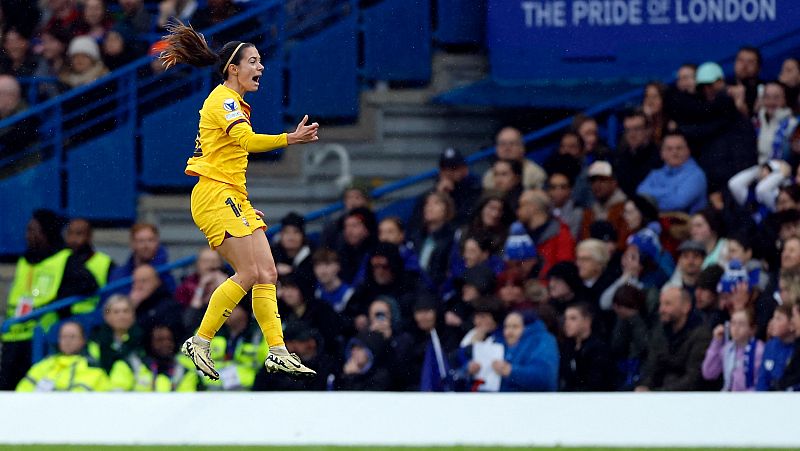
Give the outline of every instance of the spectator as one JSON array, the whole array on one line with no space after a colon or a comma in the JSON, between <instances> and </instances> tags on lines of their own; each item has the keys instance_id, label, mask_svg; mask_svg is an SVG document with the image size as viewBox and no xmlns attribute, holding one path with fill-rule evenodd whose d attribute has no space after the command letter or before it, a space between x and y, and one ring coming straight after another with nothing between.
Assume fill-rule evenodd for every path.
<instances>
[{"instance_id":1,"label":"spectator","mask_svg":"<svg viewBox=\"0 0 800 451\"><path fill-rule=\"evenodd\" d=\"M776 212L781 212L789 210L797 210L800 205L800 186L793 183L792 185L780 187L776 200L775 209Z\"/></svg>"},{"instance_id":2,"label":"spectator","mask_svg":"<svg viewBox=\"0 0 800 451\"><path fill-rule=\"evenodd\" d=\"M108 14L104 0L84 0L82 19L78 27L78 34L83 35L87 35L99 42L103 40L107 32L111 29L113 22Z\"/></svg>"},{"instance_id":3,"label":"spectator","mask_svg":"<svg viewBox=\"0 0 800 451\"><path fill-rule=\"evenodd\" d=\"M749 116L753 116L754 108L758 95L759 86L763 85L763 81L759 78L762 64L762 57L760 52L756 47L744 46L738 50L734 64L734 76L731 85L744 91L743 92L746 110L742 110Z\"/></svg>"},{"instance_id":4,"label":"spectator","mask_svg":"<svg viewBox=\"0 0 800 451\"><path fill-rule=\"evenodd\" d=\"M537 305L526 297L525 285L528 279L524 278L520 272L515 270L508 270L498 275L496 279L496 296L501 302L505 311L533 312L537 310Z\"/></svg>"},{"instance_id":5,"label":"spectator","mask_svg":"<svg viewBox=\"0 0 800 451\"><path fill-rule=\"evenodd\" d=\"M632 234L637 232L651 224L659 222L659 212L655 204L651 198L642 196L637 194L632 196L626 203L623 211L623 215L627 228Z\"/></svg>"},{"instance_id":6,"label":"spectator","mask_svg":"<svg viewBox=\"0 0 800 451\"><path fill-rule=\"evenodd\" d=\"M48 0L48 9L51 13L50 18L45 25L43 29L44 32L51 32L58 33L63 32L70 36L70 39L77 35L81 17L79 12L75 5L74 0Z\"/></svg>"},{"instance_id":7,"label":"spectator","mask_svg":"<svg viewBox=\"0 0 800 451\"><path fill-rule=\"evenodd\" d=\"M313 268L315 276L318 282L314 297L330 305L336 313L342 313L346 308L355 291L353 287L343 282L338 275L340 268L339 260L337 254L329 249L324 248L316 250L312 258Z\"/></svg>"},{"instance_id":8,"label":"spectator","mask_svg":"<svg viewBox=\"0 0 800 451\"><path fill-rule=\"evenodd\" d=\"M122 24L118 24L108 31L102 41L102 62L111 70L116 70L132 62L145 53L136 39L135 35L131 29ZM162 70L164 66L160 66Z\"/></svg>"},{"instance_id":9,"label":"spectator","mask_svg":"<svg viewBox=\"0 0 800 451\"><path fill-rule=\"evenodd\" d=\"M130 237L130 242L131 254L125 265L115 268L111 273L109 277L110 282L131 276L134 270L138 267L145 264L156 266L165 265L168 261L167 249L160 244L158 228L154 225L145 223L138 223L131 226ZM160 277L166 288L171 294L175 289L175 282L170 273L164 272Z\"/></svg>"},{"instance_id":10,"label":"spectator","mask_svg":"<svg viewBox=\"0 0 800 451\"><path fill-rule=\"evenodd\" d=\"M445 324L448 326L463 328L465 334L469 329L468 325L474 312L475 306L481 299L492 295L495 291L496 281L496 277L494 272L486 266L481 265L466 269L461 278L456 280L457 294L448 299L445 305L446 311L444 316Z\"/></svg>"},{"instance_id":11,"label":"spectator","mask_svg":"<svg viewBox=\"0 0 800 451\"><path fill-rule=\"evenodd\" d=\"M545 165L551 173L556 172L555 168L570 168L566 170L571 170L575 165L579 168L575 177L573 192L572 196L576 204L582 207L588 206L591 199L591 194L588 180L587 169L590 162L585 158L584 145L582 138L576 132L568 131L562 135L557 152L548 157Z\"/></svg>"},{"instance_id":12,"label":"spectator","mask_svg":"<svg viewBox=\"0 0 800 451\"><path fill-rule=\"evenodd\" d=\"M536 246L541 265L539 277L543 281L545 276L553 265L562 261L575 261L575 241L566 225L552 215L552 205L546 193L540 190L526 190L520 197L520 203L517 213L517 219L525 228Z\"/></svg>"},{"instance_id":13,"label":"spectator","mask_svg":"<svg viewBox=\"0 0 800 451\"><path fill-rule=\"evenodd\" d=\"M498 160L494 162L492 169L494 184L491 189L495 192L499 193L503 198L505 203L509 205L509 207L513 212L517 208L520 195L524 189L522 183L523 167L517 160Z\"/></svg>"},{"instance_id":14,"label":"spectator","mask_svg":"<svg viewBox=\"0 0 800 451\"><path fill-rule=\"evenodd\" d=\"M584 154L588 157L591 162L598 160L607 160L611 152L607 145L599 138L599 128L596 119L582 114L579 114L573 118L571 129L580 136L584 146Z\"/></svg>"},{"instance_id":15,"label":"spectator","mask_svg":"<svg viewBox=\"0 0 800 451\"><path fill-rule=\"evenodd\" d=\"M619 274L613 273L608 266L610 258L606 244L599 240L593 238L589 238L580 242L576 248L576 263L578 268L578 272L584 287L585 299L593 308L597 308L602 294L617 278Z\"/></svg>"},{"instance_id":16,"label":"spectator","mask_svg":"<svg viewBox=\"0 0 800 451\"><path fill-rule=\"evenodd\" d=\"M8 24L12 24L21 30L25 35L32 35L39 25L42 14L39 3L43 4L46 2L33 2L29 0L2 0L0 3L0 9L2 9L2 22Z\"/></svg>"},{"instance_id":17,"label":"spectator","mask_svg":"<svg viewBox=\"0 0 800 451\"><path fill-rule=\"evenodd\" d=\"M723 264L728 261L727 250L727 240L723 237L725 233L724 226L724 221L721 214L717 211L711 208L707 208L694 214L691 218L689 223L691 240L702 244L706 250L706 256L701 267L705 268L716 263Z\"/></svg>"},{"instance_id":18,"label":"spectator","mask_svg":"<svg viewBox=\"0 0 800 451\"><path fill-rule=\"evenodd\" d=\"M540 188L544 185L547 175L543 169L535 163L525 157L525 148L522 133L517 129L513 127L505 127L496 135L495 144L496 157L500 160L514 160L519 162L522 166L522 186L527 189L534 188ZM483 175L482 184L484 189L495 189L495 184L493 171L489 170Z\"/></svg>"},{"instance_id":19,"label":"spectator","mask_svg":"<svg viewBox=\"0 0 800 451\"><path fill-rule=\"evenodd\" d=\"M778 382L781 378L794 350L794 334L791 327L792 317L792 305L784 304L776 308L769 326L769 339L764 348L762 364L759 369L756 385L756 391L764 391L775 390Z\"/></svg>"},{"instance_id":20,"label":"spectator","mask_svg":"<svg viewBox=\"0 0 800 451\"><path fill-rule=\"evenodd\" d=\"M269 373L262 367L256 376L252 391L316 391L331 390L338 370L336 359L321 351L321 343L317 332L303 324L285 322L284 338L288 352L297 354L305 362L316 370L316 375L310 378L297 379L283 373Z\"/></svg>"},{"instance_id":21,"label":"spectator","mask_svg":"<svg viewBox=\"0 0 800 451\"><path fill-rule=\"evenodd\" d=\"M17 77L30 77L34 75L36 71L38 63L31 49L31 39L30 35L25 35L18 29L12 26L5 29L3 35L3 51L0 55L0 73L10 75Z\"/></svg>"},{"instance_id":22,"label":"spectator","mask_svg":"<svg viewBox=\"0 0 800 451\"><path fill-rule=\"evenodd\" d=\"M166 27L171 19L176 19L184 23L189 23L198 8L198 2L195 0L161 0L158 6L159 13L156 21L158 32L166 31Z\"/></svg>"},{"instance_id":23,"label":"spectator","mask_svg":"<svg viewBox=\"0 0 800 451\"><path fill-rule=\"evenodd\" d=\"M611 223L607 221L595 221L590 227L590 238L598 239L605 244L609 257L609 261L607 267L609 272L617 275L621 274L621 259L623 251L627 244L627 239L621 243L616 231Z\"/></svg>"},{"instance_id":24,"label":"spectator","mask_svg":"<svg viewBox=\"0 0 800 451\"><path fill-rule=\"evenodd\" d=\"M617 366L617 379L615 383L616 388L623 391L633 390L639 383L641 375L641 367L646 358L648 343L648 328L642 313L645 307L645 293L633 284L624 284L617 289L613 297L613 308L616 319L611 336L610 349Z\"/></svg>"},{"instance_id":25,"label":"spectator","mask_svg":"<svg viewBox=\"0 0 800 451\"><path fill-rule=\"evenodd\" d=\"M220 376L219 380L201 379L203 386L209 390L240 391L249 391L253 387L257 371L261 368L268 352L262 333L258 327L253 327L251 308L249 302L240 302L232 311L219 332L211 341L210 350L210 355Z\"/></svg>"},{"instance_id":26,"label":"spectator","mask_svg":"<svg viewBox=\"0 0 800 451\"><path fill-rule=\"evenodd\" d=\"M71 40L67 54L70 59L70 70L61 75L60 80L70 88L74 88L91 83L110 72L101 59L100 50L96 42L91 37L85 36L80 36Z\"/></svg>"},{"instance_id":27,"label":"spectator","mask_svg":"<svg viewBox=\"0 0 800 451\"><path fill-rule=\"evenodd\" d=\"M117 22L124 24L130 27L138 34L144 34L153 30L153 18L145 6L143 0L119 0L120 10L116 19Z\"/></svg>"},{"instance_id":28,"label":"spectator","mask_svg":"<svg viewBox=\"0 0 800 451\"><path fill-rule=\"evenodd\" d=\"M308 243L305 231L305 219L297 213L291 212L281 219L281 229L277 243L271 248L279 277L292 274L303 291L304 296L309 299L312 295L316 281L313 273L312 250Z\"/></svg>"},{"instance_id":29,"label":"spectator","mask_svg":"<svg viewBox=\"0 0 800 451\"><path fill-rule=\"evenodd\" d=\"M467 163L461 152L453 148L447 148L441 154L439 160L439 171L433 191L445 194L454 201L455 214L453 221L454 225L460 226L466 223L469 218L473 217L477 201L481 194L481 181L474 175L470 173ZM419 223L419 219L423 213L424 205L427 195L423 195L418 198L410 223L414 224Z\"/></svg>"},{"instance_id":30,"label":"spectator","mask_svg":"<svg viewBox=\"0 0 800 451\"><path fill-rule=\"evenodd\" d=\"M716 326L713 332L713 338L706 352L702 367L703 376L707 381L716 380L722 373L723 377L723 386L722 391L751 391L755 390L764 350L764 343L754 337L755 329L755 319L752 313L747 310L738 310L732 314L730 322L730 337L726 336L725 326L721 325Z\"/></svg>"},{"instance_id":31,"label":"spectator","mask_svg":"<svg viewBox=\"0 0 800 451\"><path fill-rule=\"evenodd\" d=\"M788 107L785 87L778 82L769 82L765 84L764 91L759 108L756 113L757 127L758 163L763 164L776 159L780 160L788 156L789 139L793 130L798 125L798 121L793 115L792 109Z\"/></svg>"},{"instance_id":32,"label":"spectator","mask_svg":"<svg viewBox=\"0 0 800 451\"><path fill-rule=\"evenodd\" d=\"M692 304L695 305L695 298L694 296L699 276L702 270L702 264L706 256L706 249L703 244L695 241L685 240L678 248L678 257L676 269L668 283L668 284L680 287L687 291L690 295L692 299Z\"/></svg>"},{"instance_id":33,"label":"spectator","mask_svg":"<svg viewBox=\"0 0 800 451\"><path fill-rule=\"evenodd\" d=\"M737 204L751 214L756 224L761 223L767 214L776 210L778 198L780 191L780 186L790 180L791 174L791 167L785 162L781 160L770 160L769 162L746 169L733 176L728 182L728 188Z\"/></svg>"},{"instance_id":34,"label":"spectator","mask_svg":"<svg viewBox=\"0 0 800 451\"><path fill-rule=\"evenodd\" d=\"M502 343L505 347L504 361L492 361L492 369L502 377L500 391L505 392L556 391L558 386L558 375L559 359L558 350L555 338L548 332L543 322L533 315L528 316L527 325L524 316L518 312L512 312L504 319L503 336Z\"/></svg>"},{"instance_id":35,"label":"spectator","mask_svg":"<svg viewBox=\"0 0 800 451\"><path fill-rule=\"evenodd\" d=\"M565 338L560 347L560 360L561 364L560 379L560 391L610 391L614 389L614 370L609 350L606 344L602 342L593 329L593 319L592 307L585 303L575 303L566 308L563 329Z\"/></svg>"},{"instance_id":36,"label":"spectator","mask_svg":"<svg viewBox=\"0 0 800 451\"><path fill-rule=\"evenodd\" d=\"M348 212L357 208L367 208L369 211L369 205L370 199L368 190L364 187L359 185L352 185L343 191L342 196L342 201L345 213L339 217L327 223L323 229L320 240L321 246L333 249L340 244L343 239L344 222Z\"/></svg>"},{"instance_id":37,"label":"spectator","mask_svg":"<svg viewBox=\"0 0 800 451\"><path fill-rule=\"evenodd\" d=\"M35 118L26 118L9 127L0 129L0 158L4 158L10 156L27 148L38 139L37 122ZM27 104L22 100L21 93L21 88L18 81L14 77L7 75L0 75L0 120L6 119L27 109Z\"/></svg>"},{"instance_id":38,"label":"spectator","mask_svg":"<svg viewBox=\"0 0 800 451\"><path fill-rule=\"evenodd\" d=\"M722 324L728 319L728 315L727 311L721 308L717 291L718 284L724 272L723 268L716 264L707 267L700 272L697 281L694 294L696 311L701 317L709 330L713 330L717 325Z\"/></svg>"},{"instance_id":39,"label":"spectator","mask_svg":"<svg viewBox=\"0 0 800 451\"><path fill-rule=\"evenodd\" d=\"M387 364L388 352L385 340L380 333L364 331L349 341L345 351L345 362L339 375L335 380L335 390L352 391L356 390L363 391L387 391L392 387L391 380L391 370Z\"/></svg>"},{"instance_id":40,"label":"spectator","mask_svg":"<svg viewBox=\"0 0 800 451\"><path fill-rule=\"evenodd\" d=\"M63 221L52 210L35 210L26 228L25 237L27 245L25 253L17 262L14 279L11 285L7 302L6 319L18 318L47 305L54 301L72 296L93 294L97 289L97 284L94 278L79 259L73 256L71 250L65 249L62 236ZM46 331L62 317L68 316L69 312L68 308L55 313L49 313L37 319L11 325L9 330L2 335L2 351L0 363L0 390L13 390L31 365L32 351L31 343L35 327L40 326Z\"/></svg>"},{"instance_id":41,"label":"spectator","mask_svg":"<svg viewBox=\"0 0 800 451\"><path fill-rule=\"evenodd\" d=\"M797 391L800 387L800 333L797 332L800 331L800 303L795 303L792 307L792 315L791 326L795 333L794 348L788 364L784 370L784 374L778 381L776 388L779 390L788 390Z\"/></svg>"},{"instance_id":42,"label":"spectator","mask_svg":"<svg viewBox=\"0 0 800 451\"><path fill-rule=\"evenodd\" d=\"M282 318L287 321L305 324L307 328L318 331L321 339L321 348L329 355L340 355L343 344L342 334L344 329L343 319L334 311L330 305L315 298L306 298L297 278L290 274L279 278L279 288L278 292L279 304L279 312Z\"/></svg>"},{"instance_id":43,"label":"spectator","mask_svg":"<svg viewBox=\"0 0 800 451\"><path fill-rule=\"evenodd\" d=\"M547 192L552 201L553 207L553 215L564 223L568 225L570 231L573 236L579 236L582 222L584 215L584 208L576 206L574 199L572 198L573 186L574 181L564 174L555 172L550 175L546 186Z\"/></svg>"},{"instance_id":44,"label":"spectator","mask_svg":"<svg viewBox=\"0 0 800 451\"><path fill-rule=\"evenodd\" d=\"M661 156L665 166L651 171L637 189L638 194L651 196L655 199L661 211L683 211L693 213L706 206L706 178L702 170L690 155L690 151L685 137L677 133L668 133L664 137L661 149Z\"/></svg>"},{"instance_id":45,"label":"spectator","mask_svg":"<svg viewBox=\"0 0 800 451\"><path fill-rule=\"evenodd\" d=\"M550 304L559 316L563 316L568 306L580 301L584 301L584 292L585 288L579 274L577 266L571 262L561 262L554 265L547 273L549 301Z\"/></svg>"},{"instance_id":46,"label":"spectator","mask_svg":"<svg viewBox=\"0 0 800 451\"><path fill-rule=\"evenodd\" d=\"M419 296L414 308L414 320L416 325L415 342L413 346L414 360L412 375L419 375L419 380L412 384L412 389L417 388L423 392L435 392L450 391L454 390L451 372L450 356L457 351L460 338L459 329L441 324L438 315L438 299L428 294Z\"/></svg>"},{"instance_id":47,"label":"spectator","mask_svg":"<svg viewBox=\"0 0 800 451\"><path fill-rule=\"evenodd\" d=\"M593 197L591 204L584 211L582 221L580 239L587 239L590 234L590 225L596 221L607 221L611 223L619 235L627 238L627 230L623 216L624 207L627 197L619 188L610 163L606 161L596 161L589 167L587 172Z\"/></svg>"},{"instance_id":48,"label":"spectator","mask_svg":"<svg viewBox=\"0 0 800 451\"><path fill-rule=\"evenodd\" d=\"M210 298L211 290L210 285L214 285L215 288L228 277L223 271L223 260L217 251L209 248L204 248L199 251L195 265L196 271L184 278L175 293L175 300L184 307L195 304L195 308L204 308ZM193 300L200 301L195 303Z\"/></svg>"},{"instance_id":49,"label":"spectator","mask_svg":"<svg viewBox=\"0 0 800 451\"><path fill-rule=\"evenodd\" d=\"M199 379L193 363L187 358L181 354L176 354L178 349L175 340L175 335L170 327L158 324L149 328L145 336L145 353L141 356L132 353L128 359L118 361L114 364L110 373L111 388L116 391L155 392L194 392L198 389Z\"/></svg>"},{"instance_id":50,"label":"spectator","mask_svg":"<svg viewBox=\"0 0 800 451\"><path fill-rule=\"evenodd\" d=\"M475 214L470 224L461 234L461 236L477 236L483 234L490 236L491 244L492 254L498 254L502 249L506 241L510 224L513 222L513 213L506 202L501 196L494 194L490 194L481 198L478 203Z\"/></svg>"},{"instance_id":51,"label":"spectator","mask_svg":"<svg viewBox=\"0 0 800 451\"><path fill-rule=\"evenodd\" d=\"M785 59L778 77L778 81L785 87L786 91L787 106L795 111L798 106L798 98L800 95L800 60L794 57L790 57Z\"/></svg>"},{"instance_id":52,"label":"spectator","mask_svg":"<svg viewBox=\"0 0 800 451\"><path fill-rule=\"evenodd\" d=\"M386 365L389 371L389 390L396 391L405 391L419 375L408 374L407 370L411 365L411 352L413 341L412 337L401 329L402 319L398 307L393 298L383 296L377 298L370 304L368 312L369 325L368 329L370 333L377 333L382 342L381 346L385 349Z\"/></svg>"},{"instance_id":53,"label":"spectator","mask_svg":"<svg viewBox=\"0 0 800 451\"><path fill-rule=\"evenodd\" d=\"M681 92L693 95L696 93L697 84L696 83L696 76L697 66L694 64L688 63L680 66L677 73L676 82L676 88Z\"/></svg>"},{"instance_id":54,"label":"spectator","mask_svg":"<svg viewBox=\"0 0 800 451\"><path fill-rule=\"evenodd\" d=\"M334 249L340 257L341 269L340 276L342 280L354 286L359 285L364 279L367 266L368 256L375 246L377 233L374 213L366 207L358 207L349 211L344 218L342 239Z\"/></svg>"},{"instance_id":55,"label":"spectator","mask_svg":"<svg viewBox=\"0 0 800 451\"><path fill-rule=\"evenodd\" d=\"M32 366L25 376L16 387L16 392L50 392L55 391L78 392L107 391L109 387L108 377L102 369L91 366L89 361L82 353L86 343L85 334L83 328L79 323L70 321L62 324L59 330L58 343L58 354L50 356Z\"/></svg>"},{"instance_id":56,"label":"spectator","mask_svg":"<svg viewBox=\"0 0 800 451\"><path fill-rule=\"evenodd\" d=\"M663 83L657 82L650 82L645 86L643 99L641 108L646 117L648 122L652 128L653 140L657 145L661 144L667 133L667 121L664 105L666 91L666 87Z\"/></svg>"},{"instance_id":57,"label":"spectator","mask_svg":"<svg viewBox=\"0 0 800 451\"><path fill-rule=\"evenodd\" d=\"M228 275L219 270L212 270L204 275L194 287L188 304L182 304L178 302L183 309L183 325L186 330L194 331L199 327L210 300L213 293L228 277Z\"/></svg>"},{"instance_id":58,"label":"spectator","mask_svg":"<svg viewBox=\"0 0 800 451\"><path fill-rule=\"evenodd\" d=\"M646 289L660 287L666 283L674 270L675 265L671 255L662 248L659 238L660 227L658 223L650 223L648 227L642 229L628 238L628 247L631 251L628 270L639 273L638 279ZM633 268L638 261L638 270ZM623 262L627 258L623 255Z\"/></svg>"},{"instance_id":59,"label":"spectator","mask_svg":"<svg viewBox=\"0 0 800 451\"><path fill-rule=\"evenodd\" d=\"M54 78L58 79L68 71L68 65L66 57L66 53L70 40L69 34L62 30L44 30L41 35L41 44L39 48L40 60L33 75L38 78L43 77ZM59 82L51 83L39 83L39 96L46 99L52 98L64 92L67 89Z\"/></svg>"},{"instance_id":60,"label":"spectator","mask_svg":"<svg viewBox=\"0 0 800 451\"><path fill-rule=\"evenodd\" d=\"M463 259L463 267L459 273L453 275L460 276L466 270L480 266L484 266L491 269L495 273L499 273L503 270L504 262L496 256L491 255L492 247L491 238L485 235L478 235L474 236L468 236L463 242L461 252Z\"/></svg>"},{"instance_id":61,"label":"spectator","mask_svg":"<svg viewBox=\"0 0 800 451\"><path fill-rule=\"evenodd\" d=\"M700 317L692 312L691 299L689 293L678 287L667 287L661 292L659 309L661 324L653 330L649 345L647 362L644 368L642 380L636 391L691 391L703 389L701 365L712 334L703 326Z\"/></svg>"},{"instance_id":62,"label":"spectator","mask_svg":"<svg viewBox=\"0 0 800 451\"><path fill-rule=\"evenodd\" d=\"M129 295L135 309L137 325L146 330L152 327L157 323L166 325L172 328L182 336L183 321L182 308L172 297L171 293L159 277L154 268L146 263L137 267L133 273L133 282Z\"/></svg>"},{"instance_id":63,"label":"spectator","mask_svg":"<svg viewBox=\"0 0 800 451\"><path fill-rule=\"evenodd\" d=\"M378 226L378 238L380 242L393 244L397 246L403 260L405 270L414 273L420 273L426 280L426 284L429 284L429 280L427 280L427 276L422 273L419 262L419 257L414 248L412 243L406 240L405 228L401 219L396 216L390 216L381 220Z\"/></svg>"},{"instance_id":64,"label":"spectator","mask_svg":"<svg viewBox=\"0 0 800 451\"><path fill-rule=\"evenodd\" d=\"M510 233L505 245L503 255L505 262L505 268L504 272L513 272L519 275L520 278L525 279L535 276L534 269L539 260L535 246L531 238L528 234L524 226L519 222L515 222L510 229Z\"/></svg>"},{"instance_id":65,"label":"spectator","mask_svg":"<svg viewBox=\"0 0 800 451\"><path fill-rule=\"evenodd\" d=\"M698 68L697 73L698 92L702 101L692 108L691 114L676 116L677 130L685 136L697 159L697 163L703 170L707 179L709 194L721 191L732 176L742 170L756 164L757 160L755 133L751 122L738 111L733 99L727 94L722 70L716 63L705 63Z\"/></svg>"},{"instance_id":66,"label":"spectator","mask_svg":"<svg viewBox=\"0 0 800 451\"><path fill-rule=\"evenodd\" d=\"M473 386L465 387L468 391L475 391L480 390L481 381L474 380L474 376L480 371L480 364L472 359L473 345L477 343L500 343L503 331L499 329L499 325L504 321L505 313L499 300L491 297L483 297L474 301L473 327L463 336L459 345L458 360L462 367L460 372L464 374L463 378Z\"/></svg>"},{"instance_id":67,"label":"spectator","mask_svg":"<svg viewBox=\"0 0 800 451\"><path fill-rule=\"evenodd\" d=\"M653 139L653 131L646 115L639 109L626 115L623 120L623 135L619 149L615 156L613 163L614 174L625 174L618 181L620 187L627 196L631 196L635 194L637 188L646 177L650 171L657 169L663 165L658 149Z\"/></svg>"},{"instance_id":68,"label":"spectator","mask_svg":"<svg viewBox=\"0 0 800 451\"><path fill-rule=\"evenodd\" d=\"M737 260L741 262L743 267L747 272L749 285L760 293L764 291L769 281L769 277L760 260L753 258L753 241L750 234L745 230L739 230L728 235L727 242L727 256L729 260Z\"/></svg>"},{"instance_id":69,"label":"spectator","mask_svg":"<svg viewBox=\"0 0 800 451\"><path fill-rule=\"evenodd\" d=\"M80 260L86 268L94 277L99 288L104 287L107 283L110 272L113 268L114 264L110 256L104 253L95 250L92 243L93 231L91 225L87 220L80 218L75 218L68 223L66 231L66 246L71 249L74 257ZM81 314L90 313L95 310L99 301L99 297L93 297L73 305L70 310L74 314Z\"/></svg>"},{"instance_id":70,"label":"spectator","mask_svg":"<svg viewBox=\"0 0 800 451\"><path fill-rule=\"evenodd\" d=\"M766 336L769 321L772 317L776 308L780 305L800 303L800 239L795 237L788 240L784 243L784 248L781 254L781 263L786 266L780 269L777 276L773 276L766 288L755 301L757 329L756 336L760 338Z\"/></svg>"},{"instance_id":71,"label":"spectator","mask_svg":"<svg viewBox=\"0 0 800 451\"><path fill-rule=\"evenodd\" d=\"M89 354L106 372L110 372L114 363L118 360L125 360L132 354L137 353L141 350L142 342L142 331L135 323L134 307L130 299L126 295L117 294L110 297L103 306L103 318L104 322L92 335L88 348Z\"/></svg>"},{"instance_id":72,"label":"spectator","mask_svg":"<svg viewBox=\"0 0 800 451\"><path fill-rule=\"evenodd\" d=\"M447 195L440 192L431 192L426 197L422 217L423 223L418 235L413 238L414 248L418 249L420 267L428 276L436 289L440 290L446 278L450 254L452 250L454 230L451 223L455 216L455 206L452 199Z\"/></svg>"},{"instance_id":73,"label":"spectator","mask_svg":"<svg viewBox=\"0 0 800 451\"><path fill-rule=\"evenodd\" d=\"M193 17L193 25L198 30L204 30L212 26L220 23L240 13L243 10L231 0L207 0L206 7L198 10ZM220 44L229 41L235 40L237 35L232 31L225 32L217 33L216 39ZM245 24L242 24L242 28L245 28Z\"/></svg>"}]
</instances>

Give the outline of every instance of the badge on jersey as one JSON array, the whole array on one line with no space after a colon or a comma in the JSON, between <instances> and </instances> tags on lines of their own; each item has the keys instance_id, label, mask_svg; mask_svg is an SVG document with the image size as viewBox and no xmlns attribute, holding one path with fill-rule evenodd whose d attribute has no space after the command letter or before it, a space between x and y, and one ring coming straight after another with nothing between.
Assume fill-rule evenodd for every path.
<instances>
[{"instance_id":1,"label":"badge on jersey","mask_svg":"<svg viewBox=\"0 0 800 451\"><path fill-rule=\"evenodd\" d=\"M234 99L230 98L223 100L223 107L225 111L232 112L238 109L239 107L238 102Z\"/></svg>"}]
</instances>

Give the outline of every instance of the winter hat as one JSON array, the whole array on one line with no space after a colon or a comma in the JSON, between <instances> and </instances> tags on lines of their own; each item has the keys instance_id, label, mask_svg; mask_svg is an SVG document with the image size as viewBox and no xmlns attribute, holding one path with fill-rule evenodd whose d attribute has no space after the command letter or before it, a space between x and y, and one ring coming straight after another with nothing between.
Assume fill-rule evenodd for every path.
<instances>
[{"instance_id":1,"label":"winter hat","mask_svg":"<svg viewBox=\"0 0 800 451\"><path fill-rule=\"evenodd\" d=\"M505 243L504 250L505 259L511 261L520 261L534 259L537 257L536 249L532 240L522 224L518 221L511 224L510 233Z\"/></svg>"},{"instance_id":2,"label":"winter hat","mask_svg":"<svg viewBox=\"0 0 800 451\"><path fill-rule=\"evenodd\" d=\"M550 269L547 275L547 279L557 278L565 282L570 288L573 293L579 293L583 288L583 281L581 280L577 266L572 262L563 261L555 264Z\"/></svg>"},{"instance_id":3,"label":"winter hat","mask_svg":"<svg viewBox=\"0 0 800 451\"><path fill-rule=\"evenodd\" d=\"M647 257L656 262L661 252L661 246L659 236L661 229L660 224L653 222L629 237L627 241L628 245L632 245L638 247L641 257Z\"/></svg>"},{"instance_id":4,"label":"winter hat","mask_svg":"<svg viewBox=\"0 0 800 451\"><path fill-rule=\"evenodd\" d=\"M717 286L717 293L732 293L738 284L742 282L747 283L749 288L749 277L747 271L742 266L741 262L736 259L732 259L728 264Z\"/></svg>"},{"instance_id":5,"label":"winter hat","mask_svg":"<svg viewBox=\"0 0 800 451\"><path fill-rule=\"evenodd\" d=\"M90 57L94 61L100 60L100 49L95 39L88 36L78 36L71 41L68 48L68 56L72 56L78 54L84 54Z\"/></svg>"},{"instance_id":6,"label":"winter hat","mask_svg":"<svg viewBox=\"0 0 800 451\"><path fill-rule=\"evenodd\" d=\"M481 295L486 295L494 291L495 283L496 282L494 273L487 265L478 265L466 270L463 276L463 285L472 285L478 290Z\"/></svg>"},{"instance_id":7,"label":"winter hat","mask_svg":"<svg viewBox=\"0 0 800 451\"><path fill-rule=\"evenodd\" d=\"M715 264L707 267L698 276L696 287L716 292L718 284L725 270L720 266Z\"/></svg>"},{"instance_id":8,"label":"winter hat","mask_svg":"<svg viewBox=\"0 0 800 451\"><path fill-rule=\"evenodd\" d=\"M292 226L298 228L301 232L301 233L305 234L305 221L303 217L295 212L291 212L284 216L281 220L281 227Z\"/></svg>"},{"instance_id":9,"label":"winter hat","mask_svg":"<svg viewBox=\"0 0 800 451\"><path fill-rule=\"evenodd\" d=\"M414 311L427 310L437 310L440 303L438 298L431 293L426 290L421 290L418 294L414 303Z\"/></svg>"},{"instance_id":10,"label":"winter hat","mask_svg":"<svg viewBox=\"0 0 800 451\"><path fill-rule=\"evenodd\" d=\"M34 211L32 216L39 224L49 244L53 248L59 249L64 246L62 230L65 225L65 221L57 214L54 211L46 209L39 209Z\"/></svg>"}]
</instances>

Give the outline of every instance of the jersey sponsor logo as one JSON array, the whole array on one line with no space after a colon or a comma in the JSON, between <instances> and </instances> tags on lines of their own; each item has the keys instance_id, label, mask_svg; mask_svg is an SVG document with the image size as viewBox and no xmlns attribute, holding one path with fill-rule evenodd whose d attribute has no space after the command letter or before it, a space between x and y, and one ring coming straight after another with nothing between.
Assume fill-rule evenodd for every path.
<instances>
[{"instance_id":1,"label":"jersey sponsor logo","mask_svg":"<svg viewBox=\"0 0 800 451\"><path fill-rule=\"evenodd\" d=\"M225 111L232 112L238 109L238 103L235 99L229 98L230 99L225 99L223 102L223 108Z\"/></svg>"},{"instance_id":2,"label":"jersey sponsor logo","mask_svg":"<svg viewBox=\"0 0 800 451\"><path fill-rule=\"evenodd\" d=\"M244 113L241 111L236 110L232 112L225 115L225 119L229 121L238 118L244 117Z\"/></svg>"}]
</instances>

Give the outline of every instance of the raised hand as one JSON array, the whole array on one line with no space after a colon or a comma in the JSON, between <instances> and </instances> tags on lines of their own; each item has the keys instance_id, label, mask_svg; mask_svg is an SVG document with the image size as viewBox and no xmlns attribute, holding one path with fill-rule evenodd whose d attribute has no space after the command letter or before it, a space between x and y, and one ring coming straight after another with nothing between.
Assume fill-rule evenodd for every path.
<instances>
[{"instance_id":1,"label":"raised hand","mask_svg":"<svg viewBox=\"0 0 800 451\"><path fill-rule=\"evenodd\" d=\"M295 131L288 134L287 139L288 144L303 144L319 140L318 133L319 125L316 121L306 126L308 119L308 115L305 115L297 127Z\"/></svg>"}]
</instances>

